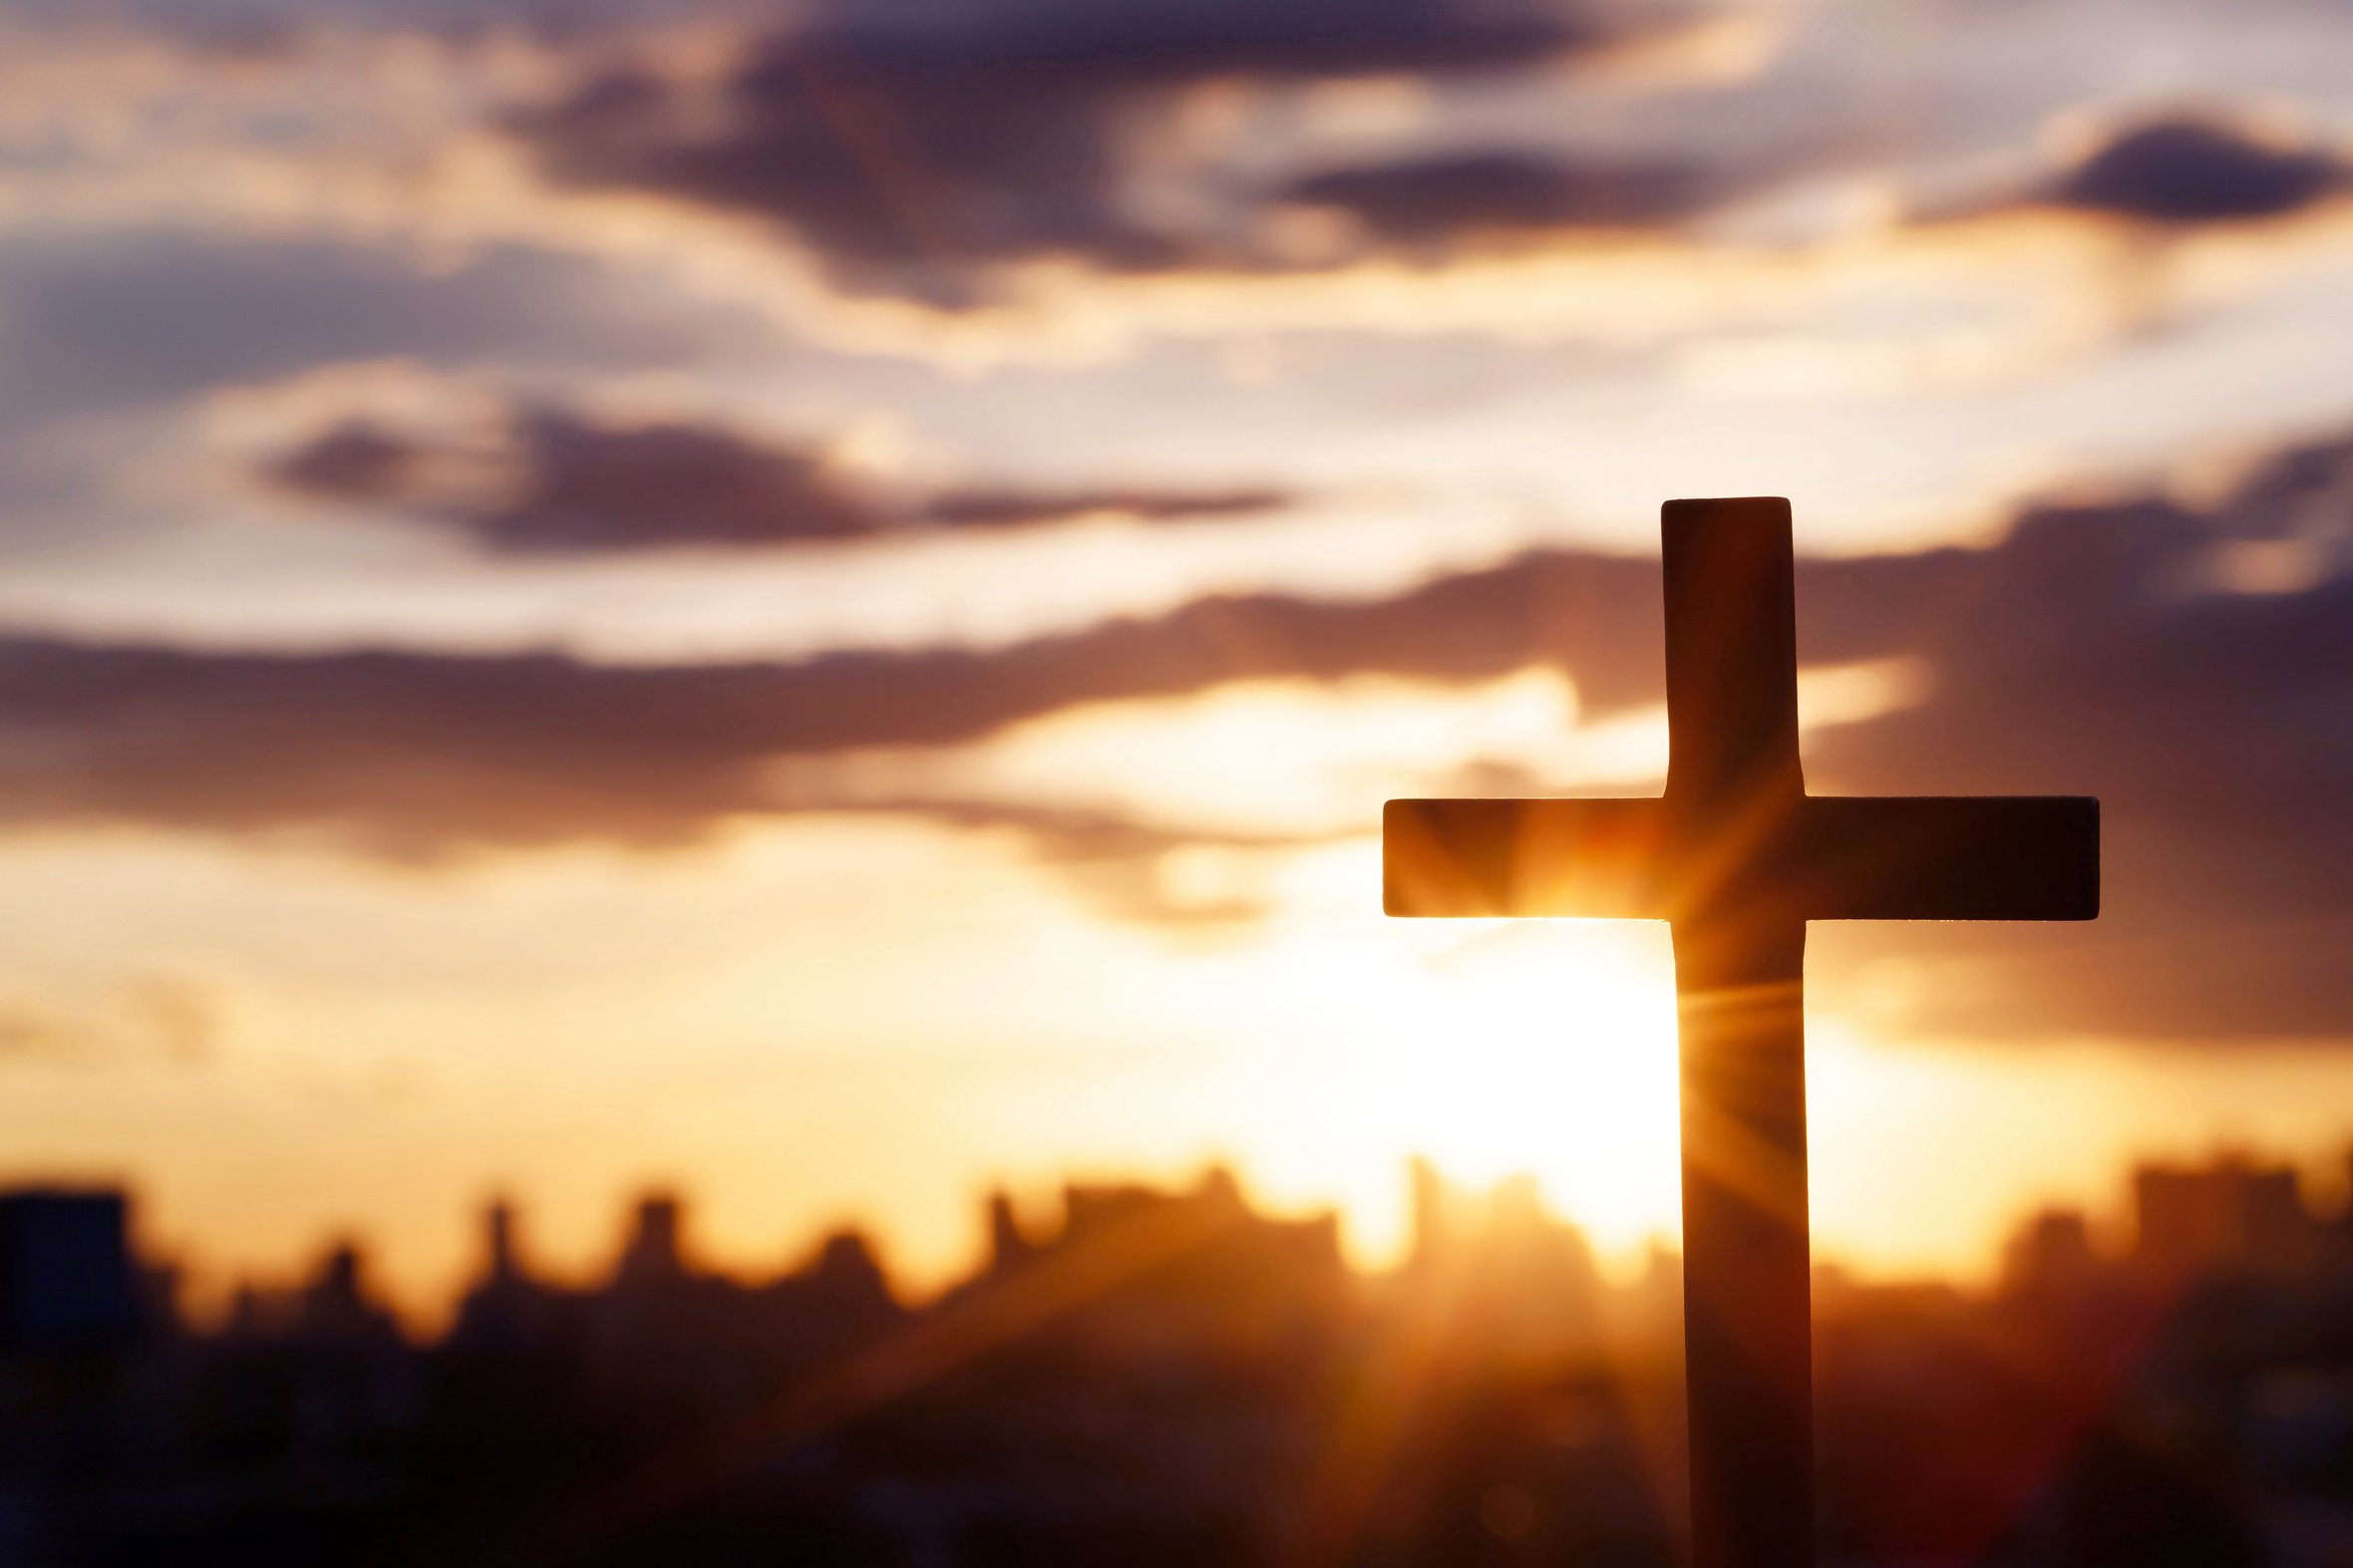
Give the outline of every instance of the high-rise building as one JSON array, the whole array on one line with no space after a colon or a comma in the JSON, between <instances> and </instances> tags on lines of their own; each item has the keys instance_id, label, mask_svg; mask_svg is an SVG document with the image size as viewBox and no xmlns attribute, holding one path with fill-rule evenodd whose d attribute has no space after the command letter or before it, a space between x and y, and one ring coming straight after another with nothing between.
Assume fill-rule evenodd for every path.
<instances>
[{"instance_id":1,"label":"high-rise building","mask_svg":"<svg viewBox=\"0 0 2353 1568\"><path fill-rule=\"evenodd\" d=\"M115 1348L136 1339L142 1320L140 1279L129 1245L129 1201L120 1191L41 1188L0 1194L0 1352L22 1355L67 1354Z\"/></svg>"},{"instance_id":2,"label":"high-rise building","mask_svg":"<svg viewBox=\"0 0 2353 1568\"><path fill-rule=\"evenodd\" d=\"M2054 1207L2035 1214L2011 1240L2005 1260L2004 1291L2014 1298L2044 1303L2076 1301L2096 1286L2102 1266L2093 1244L2089 1224L2082 1210Z\"/></svg>"},{"instance_id":3,"label":"high-rise building","mask_svg":"<svg viewBox=\"0 0 2353 1568\"><path fill-rule=\"evenodd\" d=\"M2134 1193L2137 1228L2134 1262L2143 1273L2159 1279L2174 1279L2204 1271L2230 1271L2291 1265L2302 1258L2318 1233L2302 1201L2298 1172L2287 1166L2258 1166L2231 1156L2197 1168L2146 1165L2134 1172Z\"/></svg>"},{"instance_id":4,"label":"high-rise building","mask_svg":"<svg viewBox=\"0 0 2353 1568\"><path fill-rule=\"evenodd\" d=\"M619 1270L624 1278L658 1278L682 1275L685 1271L682 1241L683 1215L681 1202L674 1194L659 1192L644 1195L637 1205L633 1228L622 1253Z\"/></svg>"},{"instance_id":5,"label":"high-rise building","mask_svg":"<svg viewBox=\"0 0 2353 1568\"><path fill-rule=\"evenodd\" d=\"M991 1192L988 1202L989 1268L1001 1272L1016 1267L1034 1255L1037 1248L1024 1229L1020 1216L1009 1193L1001 1189Z\"/></svg>"}]
</instances>

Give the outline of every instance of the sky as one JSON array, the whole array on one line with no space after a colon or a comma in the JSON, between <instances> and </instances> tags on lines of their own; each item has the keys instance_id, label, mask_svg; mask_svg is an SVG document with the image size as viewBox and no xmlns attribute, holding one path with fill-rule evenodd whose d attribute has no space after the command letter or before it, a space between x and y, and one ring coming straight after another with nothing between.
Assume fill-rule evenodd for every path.
<instances>
[{"instance_id":1,"label":"sky","mask_svg":"<svg viewBox=\"0 0 2353 1568\"><path fill-rule=\"evenodd\" d=\"M143 1237L207 1290L296 1274L337 1231L368 1237L388 1286L425 1311L472 1267L475 1207L511 1193L548 1268L592 1272L639 1188L690 1190L704 1255L738 1269L782 1267L829 1224L868 1224L911 1290L965 1263L991 1185L1043 1213L1065 1176L1168 1178L1219 1159L1276 1208L1340 1206L1360 1260L1397 1255L1409 1154L1477 1183L1522 1168L1621 1265L1675 1231L1673 997L1665 929L1573 922L1387 922L1378 911L1380 800L1426 792L1645 793L1664 776L1656 508L1672 495L1788 494L1796 508L1805 762L1820 792L2096 792L2106 802L2106 912L2093 926L1817 926L1809 966L1817 1247L1864 1272L1983 1274L2007 1225L2038 1202L2107 1202L2128 1161L2260 1146L2340 1192L2353 1116L2353 8L2313 0L0 0L0 1177L136 1182Z\"/></svg>"}]
</instances>

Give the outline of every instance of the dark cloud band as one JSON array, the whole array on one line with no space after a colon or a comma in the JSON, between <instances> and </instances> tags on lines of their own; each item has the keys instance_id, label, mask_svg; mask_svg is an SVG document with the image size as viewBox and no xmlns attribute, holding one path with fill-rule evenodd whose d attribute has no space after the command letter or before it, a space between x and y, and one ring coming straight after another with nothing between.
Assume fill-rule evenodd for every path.
<instances>
[{"instance_id":1,"label":"dark cloud band","mask_svg":"<svg viewBox=\"0 0 2353 1568\"><path fill-rule=\"evenodd\" d=\"M2309 146L2289 146L2256 136L2221 119L2174 118L2129 125L2107 139L2048 186L2043 199L2056 206L2153 223L2183 225L2280 217L2315 206L2345 189L2349 171L2345 161L2327 150Z\"/></svg>"},{"instance_id":2,"label":"dark cloud band","mask_svg":"<svg viewBox=\"0 0 2353 1568\"><path fill-rule=\"evenodd\" d=\"M1384 75L1425 76L1529 67L1697 19L1698 4L1540 3L1536 0L1128 0L1116 5L1035 0L985 0L957 8L821 6L812 24L756 47L723 82L680 82L640 68L617 71L511 123L555 179L579 186L641 190L783 223L824 260L840 286L964 308L989 297L991 269L1010 262L1065 256L1110 273L1264 264L1228 231L1175 228L1138 217L1127 200L1128 147L1190 88L1238 79L1290 83Z\"/></svg>"},{"instance_id":3,"label":"dark cloud band","mask_svg":"<svg viewBox=\"0 0 2353 1568\"><path fill-rule=\"evenodd\" d=\"M1370 239L1385 245L1440 247L1480 235L1552 233L1569 230L1658 228L1697 216L1731 195L1727 182L1694 163L1615 164L1521 152L1490 152L1331 169L1299 178L1284 189L1281 199L1289 204L1337 212L1354 221Z\"/></svg>"},{"instance_id":4,"label":"dark cloud band","mask_svg":"<svg viewBox=\"0 0 2353 1568\"><path fill-rule=\"evenodd\" d=\"M361 418L337 424L272 461L266 473L277 485L317 502L399 510L456 530L499 554L606 554L676 547L771 547L874 537L921 527L1002 530L1051 525L1109 511L1154 523L1213 520L1280 510L1293 497L1270 487L966 488L894 505L837 476L822 452L759 439L716 425L669 421L630 424L601 421L545 406L505 409L482 428L420 435Z\"/></svg>"},{"instance_id":5,"label":"dark cloud band","mask_svg":"<svg viewBox=\"0 0 2353 1568\"><path fill-rule=\"evenodd\" d=\"M0 644L0 811L20 826L121 823L215 831L298 831L410 854L592 838L646 844L684 841L734 817L841 805L841 800L780 794L775 761L871 746L944 747L1085 702L1180 695L1246 676L1326 680L1370 672L1465 683L1547 663L1570 671L1589 706L1603 711L1659 698L1657 565L1645 558L1553 550L1371 603L1237 595L1005 649L846 653L791 664L616 669L552 655L485 658L378 652L273 657L17 639ZM1825 792L2089 792L2104 797L2110 882L2103 921L2076 931L1971 929L1935 947L1979 980L1931 988L1917 1017L1942 1027L2187 1035L2338 1034L2353 1002L2341 944L2353 921L2353 540L2345 499L2353 446L2288 454L2215 507L2194 511L2162 499L2028 513L1993 547L1801 564L1801 656L1814 665L1903 654L1922 663L1932 687L1917 707L1817 733L1808 747L1811 782ZM1099 817L1059 829L1034 805L902 800L894 808L1014 827L1099 877L1168 847L1166 830ZM2259 593L2230 588L2230 559L2251 546L2296 553L2309 564L2299 587ZM1985 984L1988 963L2021 983Z\"/></svg>"}]
</instances>

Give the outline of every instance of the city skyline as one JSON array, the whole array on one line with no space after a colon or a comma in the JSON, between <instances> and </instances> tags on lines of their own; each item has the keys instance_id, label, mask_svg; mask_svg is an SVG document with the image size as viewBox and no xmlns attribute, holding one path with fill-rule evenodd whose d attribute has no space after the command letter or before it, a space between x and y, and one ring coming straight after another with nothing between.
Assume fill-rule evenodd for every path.
<instances>
[{"instance_id":1,"label":"city skyline","mask_svg":"<svg viewBox=\"0 0 2353 1568\"><path fill-rule=\"evenodd\" d=\"M956 1293L1013 1245L1051 1239L1090 1208L1124 1193L1223 1190L1248 1211L1271 1221L1326 1227L1351 1276L1369 1285L1427 1267L1441 1228L1477 1233L1510 1213L1574 1239L1607 1289L1635 1291L1679 1250L1667 1233L1652 1233L1632 1249L1602 1249L1573 1214L1556 1207L1533 1172L1510 1170L1487 1180L1461 1180L1425 1156L1414 1155L1395 1172L1406 1225L1393 1245L1374 1255L1352 1238L1345 1211L1269 1204L1228 1164L1214 1161L1162 1177L1072 1174L1044 1187L990 1186L967 1203L966 1245L945 1269L933 1272L894 1266L891 1236L853 1215L785 1236L756 1251L713 1250L698 1229L699 1192L657 1181L639 1184L609 1206L600 1246L551 1260L533 1232L531 1203L511 1191L485 1191L462 1218L468 1241L464 1266L444 1292L430 1296L390 1285L376 1266L365 1230L328 1224L291 1268L241 1275L160 1246L141 1216L145 1205L137 1189L85 1181L19 1181L0 1188L0 1196L116 1195L126 1201L127 1233L141 1266L169 1279L178 1313L212 1333L255 1309L274 1322L327 1274L362 1282L369 1299L391 1312L409 1336L428 1342L451 1331L468 1297L490 1280L508 1275L563 1292L593 1292L626 1275L658 1208L661 1250L688 1273L749 1286L805 1272L840 1243L854 1245L902 1307L921 1308ZM2353 1223L2353 1129L2322 1160L2302 1161L2240 1143L2134 1161L2089 1197L2047 1198L2014 1209L1982 1258L1962 1270L1882 1270L1831 1250L1817 1251L1817 1274L1877 1289L1930 1284L1977 1296L2014 1287L2023 1251L2045 1241L2054 1224L2102 1266L2134 1266L2170 1246L2182 1255L2173 1271L2206 1266L2222 1235L2213 1216L2223 1183L2243 1181L2302 1224ZM2176 1191L2167 1239L2150 1235L2149 1207L2167 1201L2169 1182Z\"/></svg>"},{"instance_id":2,"label":"city skyline","mask_svg":"<svg viewBox=\"0 0 2353 1568\"><path fill-rule=\"evenodd\" d=\"M552 1282L531 1267L514 1209L495 1203L477 1214L478 1266L451 1320L421 1335L388 1312L360 1246L340 1243L287 1288L243 1295L223 1322L191 1325L175 1310L170 1282L132 1257L119 1192L0 1191L0 1384L11 1396L13 1556L38 1564L144 1563L164 1544L256 1564L359 1560L646 1564L782 1552L889 1565L1108 1557L1125 1562L1536 1564L1570 1551L1661 1568L1687 1556L1680 1262L1660 1252L1638 1278L1612 1280L1524 1177L1471 1193L1415 1165L1411 1254L1379 1276L1350 1271L1332 1217L1269 1216L1220 1168L1179 1184L1072 1183L1051 1220L988 1200L983 1256L939 1295L904 1300L861 1234L840 1231L748 1278L697 1266L688 1208L673 1194L641 1197L594 1281ZM1978 1290L1818 1272L1814 1296L1822 1550L1840 1561L2139 1565L2175 1553L2202 1568L2302 1568L2339 1555L2353 1420L2345 1310L2353 1301L2353 1208L2315 1209L2293 1167L2236 1156L2131 1172L2126 1245L2071 1208L2025 1215L1996 1280Z\"/></svg>"}]
</instances>

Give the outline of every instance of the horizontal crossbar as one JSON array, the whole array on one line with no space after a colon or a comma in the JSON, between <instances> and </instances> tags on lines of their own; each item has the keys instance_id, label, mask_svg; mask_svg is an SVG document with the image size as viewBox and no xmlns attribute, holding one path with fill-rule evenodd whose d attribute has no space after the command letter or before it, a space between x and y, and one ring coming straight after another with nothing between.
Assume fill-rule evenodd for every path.
<instances>
[{"instance_id":1,"label":"horizontal crossbar","mask_svg":"<svg viewBox=\"0 0 2353 1568\"><path fill-rule=\"evenodd\" d=\"M2099 808L2096 798L2076 796L1807 797L1800 813L1790 878L1806 919L2090 920L2098 917L2100 901Z\"/></svg>"},{"instance_id":2,"label":"horizontal crossbar","mask_svg":"<svg viewBox=\"0 0 2353 1568\"><path fill-rule=\"evenodd\" d=\"M1392 916L1560 916L1670 920L1733 906L1800 919L2089 920L2099 909L2098 803L2087 796L1803 797L1746 811L1691 813L1662 798L1391 800L1384 811L1385 907Z\"/></svg>"}]
</instances>

